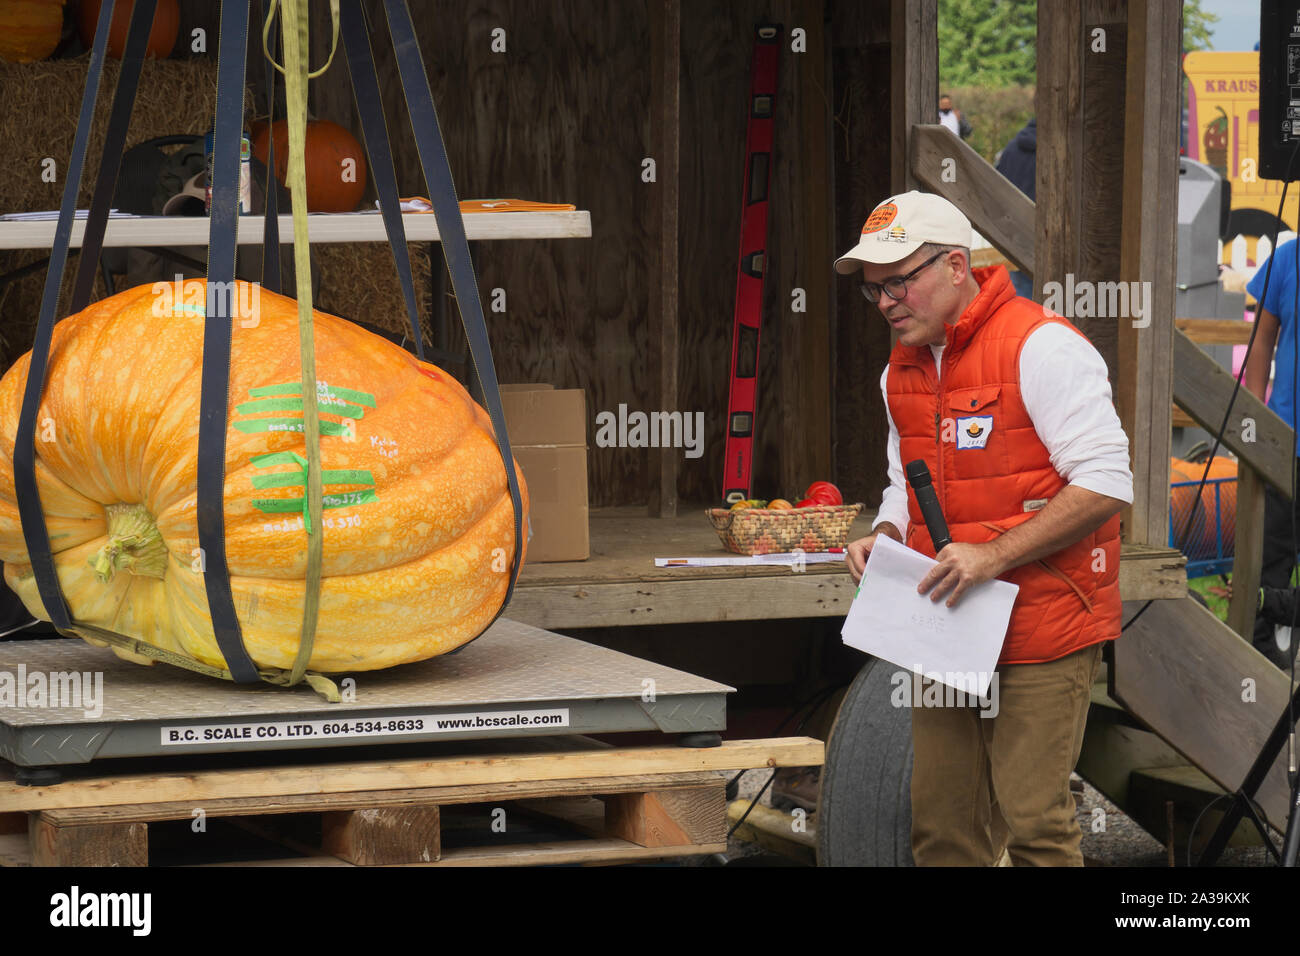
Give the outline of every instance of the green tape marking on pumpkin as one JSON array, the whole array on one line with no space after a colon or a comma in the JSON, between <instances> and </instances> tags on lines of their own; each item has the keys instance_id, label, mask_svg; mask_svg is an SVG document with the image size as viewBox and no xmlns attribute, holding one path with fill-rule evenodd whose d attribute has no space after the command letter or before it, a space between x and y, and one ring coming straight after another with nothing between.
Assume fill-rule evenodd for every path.
<instances>
[{"instance_id":1,"label":"green tape marking on pumpkin","mask_svg":"<svg viewBox=\"0 0 1300 956\"><path fill-rule=\"evenodd\" d=\"M347 507L374 502L378 500L376 493L370 489L359 491L328 494L322 496L322 507L327 509ZM277 513L302 512L304 498L263 499L255 499L251 502L254 507L265 513Z\"/></svg>"},{"instance_id":2,"label":"green tape marking on pumpkin","mask_svg":"<svg viewBox=\"0 0 1300 956\"><path fill-rule=\"evenodd\" d=\"M304 427L302 419L289 418L264 418L255 420L235 421L230 424L235 429L245 433L251 433L275 431L302 432ZM342 436L350 431L342 423L325 420L321 420L320 425L321 435Z\"/></svg>"},{"instance_id":3,"label":"green tape marking on pumpkin","mask_svg":"<svg viewBox=\"0 0 1300 956\"><path fill-rule=\"evenodd\" d=\"M236 405L236 411L241 414L249 414L272 411L303 411L303 402L302 398L265 398ZM326 413L359 420L364 416L365 410L355 405L349 404L340 400L336 401L326 400Z\"/></svg>"},{"instance_id":4,"label":"green tape marking on pumpkin","mask_svg":"<svg viewBox=\"0 0 1300 956\"><path fill-rule=\"evenodd\" d=\"M377 407L375 398L372 394L339 386L326 385L324 388L318 387L318 394L342 399L371 408ZM249 395L255 397L282 395L301 395L301 383L293 382L276 385L265 386L249 389Z\"/></svg>"},{"instance_id":5,"label":"green tape marking on pumpkin","mask_svg":"<svg viewBox=\"0 0 1300 956\"><path fill-rule=\"evenodd\" d=\"M321 472L322 484L349 484L374 485L374 480L371 472L367 470L327 470ZM252 481L254 488L288 487L305 484L305 477L301 471L252 476Z\"/></svg>"}]
</instances>

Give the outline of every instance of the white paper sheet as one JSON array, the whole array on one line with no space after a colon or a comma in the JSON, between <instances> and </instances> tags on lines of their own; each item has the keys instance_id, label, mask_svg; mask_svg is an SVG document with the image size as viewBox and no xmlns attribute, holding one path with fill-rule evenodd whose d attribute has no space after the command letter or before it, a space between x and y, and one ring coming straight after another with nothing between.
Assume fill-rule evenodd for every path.
<instances>
[{"instance_id":1,"label":"white paper sheet","mask_svg":"<svg viewBox=\"0 0 1300 956\"><path fill-rule=\"evenodd\" d=\"M881 534L873 546L858 592L849 611L841 634L845 644L957 689L987 697L1019 586L998 580L989 581L968 590L952 609L945 606L950 593L938 602L916 592L920 581L937 562Z\"/></svg>"}]
</instances>

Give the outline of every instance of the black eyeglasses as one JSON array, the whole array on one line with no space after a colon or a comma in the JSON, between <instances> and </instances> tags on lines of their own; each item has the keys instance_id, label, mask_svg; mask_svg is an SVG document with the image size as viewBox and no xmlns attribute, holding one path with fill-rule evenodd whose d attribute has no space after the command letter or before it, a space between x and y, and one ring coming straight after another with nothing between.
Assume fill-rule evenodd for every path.
<instances>
[{"instance_id":1,"label":"black eyeglasses","mask_svg":"<svg viewBox=\"0 0 1300 956\"><path fill-rule=\"evenodd\" d=\"M904 276L897 276L889 278L882 284L867 282L860 282L859 287L865 297L869 302L878 303L883 289L893 300L901 300L906 297L908 291L906 283L911 280L926 267L945 255L948 251L941 251L928 259Z\"/></svg>"}]
</instances>

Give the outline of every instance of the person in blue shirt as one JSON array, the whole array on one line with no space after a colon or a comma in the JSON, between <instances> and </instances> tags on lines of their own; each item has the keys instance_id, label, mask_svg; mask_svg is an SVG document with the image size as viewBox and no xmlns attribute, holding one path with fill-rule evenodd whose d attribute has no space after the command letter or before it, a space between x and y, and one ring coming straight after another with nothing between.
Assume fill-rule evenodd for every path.
<instances>
[{"instance_id":1,"label":"person in blue shirt","mask_svg":"<svg viewBox=\"0 0 1300 956\"><path fill-rule=\"evenodd\" d=\"M1267 406L1294 429L1296 425L1296 335L1297 331L1296 298L1296 239L1283 244L1273 253L1266 300L1264 286L1269 263L1262 263L1246 288L1258 303L1256 340L1245 368L1243 384L1250 391L1264 401L1269 378L1270 362L1273 366L1273 387ZM1266 484L1263 554L1260 583L1264 590L1289 588L1296 555L1292 547L1291 527L1294 502ZM1256 619L1253 643L1258 650L1283 669L1289 669L1298 641L1293 638L1287 651L1279 649L1274 638L1274 626L1269 616L1261 614ZM1297 524L1300 525L1300 510L1296 510Z\"/></svg>"}]
</instances>

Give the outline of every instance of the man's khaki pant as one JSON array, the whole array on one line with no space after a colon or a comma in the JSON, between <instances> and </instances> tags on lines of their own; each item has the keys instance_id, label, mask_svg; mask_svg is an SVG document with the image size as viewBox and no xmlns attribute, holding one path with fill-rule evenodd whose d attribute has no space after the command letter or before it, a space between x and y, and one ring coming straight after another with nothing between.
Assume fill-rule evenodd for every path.
<instances>
[{"instance_id":1,"label":"man's khaki pant","mask_svg":"<svg viewBox=\"0 0 1300 956\"><path fill-rule=\"evenodd\" d=\"M913 856L917 865L993 865L1006 847L1014 866L1082 866L1081 835L1068 779L1079 758L1092 685L1100 667L1102 644L1096 644L1052 662L1002 666L997 673L997 716L982 718L978 707L912 707L914 762L911 783Z\"/></svg>"}]
</instances>

